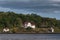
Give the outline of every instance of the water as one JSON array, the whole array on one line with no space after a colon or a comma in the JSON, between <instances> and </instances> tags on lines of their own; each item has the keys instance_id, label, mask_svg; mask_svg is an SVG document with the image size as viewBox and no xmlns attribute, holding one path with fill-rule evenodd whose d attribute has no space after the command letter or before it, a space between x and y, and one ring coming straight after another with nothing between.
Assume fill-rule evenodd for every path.
<instances>
[{"instance_id":1,"label":"water","mask_svg":"<svg viewBox=\"0 0 60 40\"><path fill-rule=\"evenodd\" d=\"M60 34L0 34L0 40L60 40Z\"/></svg>"}]
</instances>

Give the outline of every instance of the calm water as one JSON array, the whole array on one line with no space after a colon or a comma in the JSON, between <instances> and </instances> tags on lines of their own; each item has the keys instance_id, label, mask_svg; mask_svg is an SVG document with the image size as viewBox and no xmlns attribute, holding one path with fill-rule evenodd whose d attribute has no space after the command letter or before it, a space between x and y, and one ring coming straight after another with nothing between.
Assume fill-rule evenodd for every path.
<instances>
[{"instance_id":1,"label":"calm water","mask_svg":"<svg viewBox=\"0 0 60 40\"><path fill-rule=\"evenodd\" d=\"M0 40L60 40L60 34L0 34Z\"/></svg>"}]
</instances>

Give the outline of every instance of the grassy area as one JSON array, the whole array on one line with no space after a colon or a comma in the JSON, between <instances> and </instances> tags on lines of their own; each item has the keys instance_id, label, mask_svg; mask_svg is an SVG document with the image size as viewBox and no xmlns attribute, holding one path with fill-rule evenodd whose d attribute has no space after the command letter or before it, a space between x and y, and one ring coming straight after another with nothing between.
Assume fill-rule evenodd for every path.
<instances>
[{"instance_id":1,"label":"grassy area","mask_svg":"<svg viewBox=\"0 0 60 40\"><path fill-rule=\"evenodd\" d=\"M56 33L60 33L60 28L56 27L53 28L56 30L54 30Z\"/></svg>"}]
</instances>

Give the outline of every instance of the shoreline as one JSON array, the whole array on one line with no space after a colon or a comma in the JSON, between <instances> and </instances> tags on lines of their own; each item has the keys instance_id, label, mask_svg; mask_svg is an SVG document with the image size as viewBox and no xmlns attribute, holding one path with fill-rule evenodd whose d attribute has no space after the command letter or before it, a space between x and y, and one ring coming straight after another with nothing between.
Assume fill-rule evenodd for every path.
<instances>
[{"instance_id":1,"label":"shoreline","mask_svg":"<svg viewBox=\"0 0 60 40\"><path fill-rule=\"evenodd\" d=\"M60 33L0 33L1 34L60 34Z\"/></svg>"}]
</instances>

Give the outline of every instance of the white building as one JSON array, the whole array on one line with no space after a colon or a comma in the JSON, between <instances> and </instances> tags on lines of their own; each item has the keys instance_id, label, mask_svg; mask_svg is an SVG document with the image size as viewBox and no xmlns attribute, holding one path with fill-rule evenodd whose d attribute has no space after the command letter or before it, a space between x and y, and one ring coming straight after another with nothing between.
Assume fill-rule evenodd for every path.
<instances>
[{"instance_id":1,"label":"white building","mask_svg":"<svg viewBox=\"0 0 60 40\"><path fill-rule=\"evenodd\" d=\"M5 28L4 27L3 32L9 32L10 31L9 28Z\"/></svg>"},{"instance_id":2,"label":"white building","mask_svg":"<svg viewBox=\"0 0 60 40\"><path fill-rule=\"evenodd\" d=\"M54 32L54 30L51 26L51 32Z\"/></svg>"},{"instance_id":3,"label":"white building","mask_svg":"<svg viewBox=\"0 0 60 40\"><path fill-rule=\"evenodd\" d=\"M26 28L28 27L35 28L35 24L34 24L30 22L25 22L24 25L25 29Z\"/></svg>"}]
</instances>

